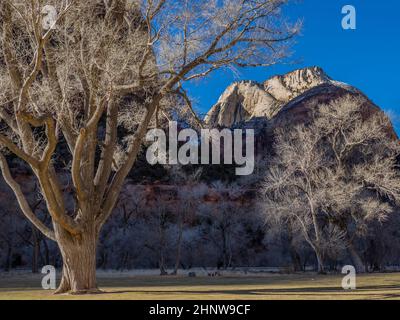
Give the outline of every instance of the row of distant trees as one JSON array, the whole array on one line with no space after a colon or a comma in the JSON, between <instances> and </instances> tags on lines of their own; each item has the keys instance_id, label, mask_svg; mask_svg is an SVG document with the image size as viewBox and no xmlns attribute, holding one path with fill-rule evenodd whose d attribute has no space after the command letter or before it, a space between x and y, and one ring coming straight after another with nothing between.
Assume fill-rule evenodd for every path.
<instances>
[{"instance_id":1,"label":"row of distant trees","mask_svg":"<svg viewBox=\"0 0 400 320\"><path fill-rule=\"evenodd\" d=\"M101 238L97 258L97 267L101 269L122 270L160 268L160 274L173 273L179 270L197 267L227 269L242 267L277 267L279 271L290 272L301 271L318 268L313 250L305 240L303 235L293 224L279 225L271 222L266 224L263 215L247 206L242 207L233 202L208 203L200 205L195 214L187 212L184 200L157 207L139 206L130 206L128 201L119 207L115 215L106 226ZM61 267L62 262L57 246L51 241L42 236L18 214L8 214L1 211L0 270L7 271L17 268L30 269L34 272L40 272L41 267L49 264ZM352 244L367 271L384 271L386 266L400 265L400 220L397 214L393 214L382 224L371 221L365 225L365 232L353 237ZM333 241L334 246L324 252L324 263L326 271L336 271L344 264L353 264L352 254L346 240L332 238L325 241Z\"/></svg>"}]
</instances>

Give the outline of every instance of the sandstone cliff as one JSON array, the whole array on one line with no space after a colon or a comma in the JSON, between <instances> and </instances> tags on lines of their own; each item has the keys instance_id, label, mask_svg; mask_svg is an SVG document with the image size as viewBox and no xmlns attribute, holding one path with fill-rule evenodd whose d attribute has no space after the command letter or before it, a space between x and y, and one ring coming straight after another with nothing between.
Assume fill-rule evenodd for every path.
<instances>
[{"instance_id":1,"label":"sandstone cliff","mask_svg":"<svg viewBox=\"0 0 400 320\"><path fill-rule=\"evenodd\" d=\"M213 127L217 126L230 127L236 124L258 118L265 118L270 120L276 117L281 111L286 110L299 104L306 99L317 96L326 96L326 101L340 93L362 94L360 91L346 84L333 80L319 67L312 67L308 68L296 70L287 74L275 76L269 79L262 84L250 81L245 81L234 83L227 88L220 98L216 105L214 105L205 118L206 123Z\"/></svg>"}]
</instances>

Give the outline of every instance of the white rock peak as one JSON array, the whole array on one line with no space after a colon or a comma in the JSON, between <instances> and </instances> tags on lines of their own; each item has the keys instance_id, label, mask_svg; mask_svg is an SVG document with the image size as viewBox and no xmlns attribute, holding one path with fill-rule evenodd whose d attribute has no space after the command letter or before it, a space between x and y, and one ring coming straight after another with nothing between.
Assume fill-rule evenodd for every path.
<instances>
[{"instance_id":1,"label":"white rock peak","mask_svg":"<svg viewBox=\"0 0 400 320\"><path fill-rule=\"evenodd\" d=\"M206 116L205 121L211 125L217 125L229 127L238 122L251 120L256 117L265 117L269 119L273 118L287 103L311 89L324 84L330 84L350 89L351 87L346 84L332 80L320 67L309 67L291 72L284 75L278 75L271 78L262 84L251 81L246 81L236 82L229 86L222 95Z\"/></svg>"}]
</instances>

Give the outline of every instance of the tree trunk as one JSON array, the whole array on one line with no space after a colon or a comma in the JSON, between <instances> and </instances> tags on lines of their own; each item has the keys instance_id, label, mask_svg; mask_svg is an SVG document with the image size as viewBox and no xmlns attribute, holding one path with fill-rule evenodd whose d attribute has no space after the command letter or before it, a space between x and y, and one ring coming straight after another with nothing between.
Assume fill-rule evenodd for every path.
<instances>
[{"instance_id":1,"label":"tree trunk","mask_svg":"<svg viewBox=\"0 0 400 320\"><path fill-rule=\"evenodd\" d=\"M293 271L295 272L304 271L304 270L303 266L301 262L301 258L299 254L295 248L291 243L289 246L289 249L292 262Z\"/></svg>"},{"instance_id":2,"label":"tree trunk","mask_svg":"<svg viewBox=\"0 0 400 320\"><path fill-rule=\"evenodd\" d=\"M313 202L311 198L309 198L309 202L313 224L315 235L315 246L314 250L316 254L318 266L318 273L321 274L325 274L325 271L323 257L321 253L320 247L321 241L321 231L318 223L318 219L314 206Z\"/></svg>"},{"instance_id":3,"label":"tree trunk","mask_svg":"<svg viewBox=\"0 0 400 320\"><path fill-rule=\"evenodd\" d=\"M40 239L38 233L38 231L34 228L32 228L32 240L33 244L32 259L32 273L39 273L39 264L40 244Z\"/></svg>"},{"instance_id":4,"label":"tree trunk","mask_svg":"<svg viewBox=\"0 0 400 320\"><path fill-rule=\"evenodd\" d=\"M55 294L69 293L74 294L83 294L98 293L102 292L98 289L96 281L96 251L98 236L95 231L87 231L82 234L81 239L73 238L64 232L57 234L57 240L61 253L63 261L63 272L61 282Z\"/></svg>"},{"instance_id":5,"label":"tree trunk","mask_svg":"<svg viewBox=\"0 0 400 320\"><path fill-rule=\"evenodd\" d=\"M10 243L8 246L7 255L7 256L4 269L5 272L9 272L11 270L12 266L12 248Z\"/></svg>"},{"instance_id":6,"label":"tree trunk","mask_svg":"<svg viewBox=\"0 0 400 320\"><path fill-rule=\"evenodd\" d=\"M322 255L318 249L316 250L315 251L317 260L318 268L318 273L321 274L326 274L325 270L324 263Z\"/></svg>"},{"instance_id":7,"label":"tree trunk","mask_svg":"<svg viewBox=\"0 0 400 320\"><path fill-rule=\"evenodd\" d=\"M301 258L300 254L298 252L294 243L292 226L290 222L287 224L288 238L288 247L292 262L292 264L294 272L302 271L306 271L305 270L302 265Z\"/></svg>"},{"instance_id":8,"label":"tree trunk","mask_svg":"<svg viewBox=\"0 0 400 320\"><path fill-rule=\"evenodd\" d=\"M226 232L224 227L222 228L221 229L222 241L223 245L222 252L223 270L226 270L228 267L228 251L227 246L228 248L227 241L227 237Z\"/></svg>"},{"instance_id":9,"label":"tree trunk","mask_svg":"<svg viewBox=\"0 0 400 320\"><path fill-rule=\"evenodd\" d=\"M160 274L161 276L165 276L169 274L168 273L166 269L165 263L164 248L160 248L160 252L159 263Z\"/></svg>"},{"instance_id":10,"label":"tree trunk","mask_svg":"<svg viewBox=\"0 0 400 320\"><path fill-rule=\"evenodd\" d=\"M45 251L44 256L44 265L49 265L50 263L50 254L49 249L46 238L44 237L43 236L42 243L43 241L44 253Z\"/></svg>"},{"instance_id":11,"label":"tree trunk","mask_svg":"<svg viewBox=\"0 0 400 320\"><path fill-rule=\"evenodd\" d=\"M349 242L348 246L348 250L350 254L351 258L352 261L357 272L358 273L364 273L367 271L365 266L362 260L351 242Z\"/></svg>"},{"instance_id":12,"label":"tree trunk","mask_svg":"<svg viewBox=\"0 0 400 320\"><path fill-rule=\"evenodd\" d=\"M168 275L165 264L165 257L166 237L166 212L162 211L159 217L159 263L160 275L163 276Z\"/></svg>"},{"instance_id":13,"label":"tree trunk","mask_svg":"<svg viewBox=\"0 0 400 320\"><path fill-rule=\"evenodd\" d=\"M181 213L180 215L179 228L179 232L177 241L176 254L175 261L175 265L174 270L172 274L175 275L177 275L180 263L181 257L182 242L183 236L183 218Z\"/></svg>"}]
</instances>

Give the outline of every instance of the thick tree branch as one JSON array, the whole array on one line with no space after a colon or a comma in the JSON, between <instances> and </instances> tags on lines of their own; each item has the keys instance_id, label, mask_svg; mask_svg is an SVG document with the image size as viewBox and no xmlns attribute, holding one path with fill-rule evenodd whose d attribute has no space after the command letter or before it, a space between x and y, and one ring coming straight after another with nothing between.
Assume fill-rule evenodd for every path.
<instances>
[{"instance_id":1,"label":"thick tree branch","mask_svg":"<svg viewBox=\"0 0 400 320\"><path fill-rule=\"evenodd\" d=\"M0 134L0 143L7 148L18 157L20 158L35 168L38 168L40 164L38 160L25 152L25 151L21 149L16 145L12 142L12 140L7 137L3 136L5 135Z\"/></svg>"},{"instance_id":2,"label":"thick tree branch","mask_svg":"<svg viewBox=\"0 0 400 320\"><path fill-rule=\"evenodd\" d=\"M10 172L8 164L4 156L0 152L0 165L3 176L6 182L10 187L13 191L16 197L20 207L25 216L29 219L32 224L47 237L55 242L55 236L54 232L45 225L37 217L32 211L22 191L20 186L13 178Z\"/></svg>"},{"instance_id":3,"label":"thick tree branch","mask_svg":"<svg viewBox=\"0 0 400 320\"><path fill-rule=\"evenodd\" d=\"M116 173L109 187L102 205L100 214L97 218L97 224L99 228L106 222L112 211L116 203L125 179L134 165L141 146L142 142L152 118L153 118L155 112L160 103L162 98L165 93L159 93L148 106L142 121L134 136L133 141L128 150L125 162Z\"/></svg>"},{"instance_id":4,"label":"thick tree branch","mask_svg":"<svg viewBox=\"0 0 400 320\"><path fill-rule=\"evenodd\" d=\"M77 140L73 156L72 168L71 170L72 178L77 194L79 201L86 201L87 195L87 191L81 175L81 165L85 143L87 136L87 129L81 129L80 134Z\"/></svg>"},{"instance_id":5,"label":"thick tree branch","mask_svg":"<svg viewBox=\"0 0 400 320\"><path fill-rule=\"evenodd\" d=\"M104 142L104 147L102 151L94 182L95 187L98 195L100 199L102 198L106 189L109 178L112 171L112 167L117 139L118 117L118 100L112 100L108 109L107 115L106 128L106 136Z\"/></svg>"},{"instance_id":6,"label":"thick tree branch","mask_svg":"<svg viewBox=\"0 0 400 320\"><path fill-rule=\"evenodd\" d=\"M46 130L47 141L47 145L42 155L40 162L40 166L42 170L46 169L49 167L51 159L55 151L58 142L56 134L55 123L52 116L35 117L31 114L24 112L19 112L18 117L22 119L34 127L38 127L45 126Z\"/></svg>"}]
</instances>

